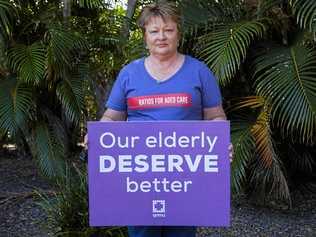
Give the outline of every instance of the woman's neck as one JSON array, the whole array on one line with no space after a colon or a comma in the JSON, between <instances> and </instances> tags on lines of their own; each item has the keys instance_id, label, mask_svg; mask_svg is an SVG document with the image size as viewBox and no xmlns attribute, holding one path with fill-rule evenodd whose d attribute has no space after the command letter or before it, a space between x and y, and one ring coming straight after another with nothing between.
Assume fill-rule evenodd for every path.
<instances>
[{"instance_id":1,"label":"woman's neck","mask_svg":"<svg viewBox=\"0 0 316 237\"><path fill-rule=\"evenodd\" d=\"M178 71L182 65L184 61L184 55L177 53L169 57L163 57L165 58L160 57L156 57L156 56L151 54L148 58L145 59L145 67L146 69L153 78L159 81L167 80L168 79Z\"/></svg>"},{"instance_id":2,"label":"woman's neck","mask_svg":"<svg viewBox=\"0 0 316 237\"><path fill-rule=\"evenodd\" d=\"M167 68L173 65L178 61L179 57L180 56L178 52L175 53L171 55L159 55L151 54L148 56L148 60L149 60L151 65L155 65L160 68Z\"/></svg>"}]
</instances>

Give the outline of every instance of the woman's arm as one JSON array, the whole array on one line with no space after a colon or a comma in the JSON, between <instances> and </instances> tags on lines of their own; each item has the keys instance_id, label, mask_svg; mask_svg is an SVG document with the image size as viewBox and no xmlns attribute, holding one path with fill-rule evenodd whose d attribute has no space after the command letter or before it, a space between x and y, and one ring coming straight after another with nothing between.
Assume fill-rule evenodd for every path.
<instances>
[{"instance_id":1,"label":"woman's arm","mask_svg":"<svg viewBox=\"0 0 316 237\"><path fill-rule=\"evenodd\" d=\"M107 108L100 120L101 121L125 121L127 117L127 113L124 111L118 111L111 109Z\"/></svg>"},{"instance_id":2,"label":"woman's arm","mask_svg":"<svg viewBox=\"0 0 316 237\"><path fill-rule=\"evenodd\" d=\"M106 109L106 110L100 120L101 121L125 121L127 117L127 113L124 111L118 111L111 109ZM88 150L88 138L87 133L84 137L84 141L83 144L86 150L87 148Z\"/></svg>"},{"instance_id":3,"label":"woman's arm","mask_svg":"<svg viewBox=\"0 0 316 237\"><path fill-rule=\"evenodd\" d=\"M219 106L209 108L205 108L203 111L203 119L206 120L227 120L225 113L222 107L222 105L217 105Z\"/></svg>"}]
</instances>

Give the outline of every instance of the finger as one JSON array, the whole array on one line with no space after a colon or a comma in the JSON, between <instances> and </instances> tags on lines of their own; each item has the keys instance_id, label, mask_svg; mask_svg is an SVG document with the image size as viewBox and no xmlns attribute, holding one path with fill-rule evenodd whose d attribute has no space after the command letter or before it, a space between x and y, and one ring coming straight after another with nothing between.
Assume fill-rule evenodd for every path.
<instances>
[{"instance_id":1,"label":"finger","mask_svg":"<svg viewBox=\"0 0 316 237\"><path fill-rule=\"evenodd\" d=\"M88 136L86 135L85 134L84 139L83 145L85 150L89 149L88 148Z\"/></svg>"},{"instance_id":2,"label":"finger","mask_svg":"<svg viewBox=\"0 0 316 237\"><path fill-rule=\"evenodd\" d=\"M229 156L230 162L234 161L233 160L233 155L230 151Z\"/></svg>"}]
</instances>

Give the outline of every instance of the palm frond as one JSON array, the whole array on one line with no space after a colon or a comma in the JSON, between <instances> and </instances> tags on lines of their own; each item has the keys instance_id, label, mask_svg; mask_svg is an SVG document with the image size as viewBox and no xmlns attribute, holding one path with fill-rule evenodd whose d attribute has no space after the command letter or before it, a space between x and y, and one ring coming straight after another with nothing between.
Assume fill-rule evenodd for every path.
<instances>
[{"instance_id":1,"label":"palm frond","mask_svg":"<svg viewBox=\"0 0 316 237\"><path fill-rule=\"evenodd\" d=\"M222 15L223 17L222 11L223 9L218 7L216 2L208 1L209 2L203 1L191 1L187 0L185 1L181 1L180 5L183 17L183 33L191 36L196 34L199 28L204 28L205 31L210 27L208 23L222 22ZM212 5L212 9L211 7L210 10L208 5Z\"/></svg>"},{"instance_id":2,"label":"palm frond","mask_svg":"<svg viewBox=\"0 0 316 237\"><path fill-rule=\"evenodd\" d=\"M247 108L251 108L253 109L263 107L265 104L266 103L264 98L260 96L246 96L248 97L236 98L236 101L238 98L238 102L233 104L228 110L231 111L240 110L238 109Z\"/></svg>"},{"instance_id":3,"label":"palm frond","mask_svg":"<svg viewBox=\"0 0 316 237\"><path fill-rule=\"evenodd\" d=\"M106 3L105 2L104 0L73 0L73 2L79 4L80 7L95 8L104 7Z\"/></svg>"},{"instance_id":4,"label":"palm frond","mask_svg":"<svg viewBox=\"0 0 316 237\"><path fill-rule=\"evenodd\" d=\"M313 151L313 147L307 147L302 145L290 143L287 147L286 155L285 159L291 161L287 164L290 166L290 170L293 174L294 176L299 175L297 176L302 176L305 178L307 178L313 175L314 173L313 171L316 164L315 155L314 157Z\"/></svg>"},{"instance_id":5,"label":"palm frond","mask_svg":"<svg viewBox=\"0 0 316 237\"><path fill-rule=\"evenodd\" d=\"M32 88L20 82L13 76L9 77L0 80L0 128L4 129L4 131L8 132L12 135L15 135L17 132L27 120L29 116L29 110L32 106L33 102Z\"/></svg>"},{"instance_id":6,"label":"palm frond","mask_svg":"<svg viewBox=\"0 0 316 237\"><path fill-rule=\"evenodd\" d=\"M23 45L17 45L9 50L8 55L9 63L12 69L18 73L19 79L25 82L33 84L38 84L44 78L44 74L46 66L46 55L44 47L39 43L35 43L29 46Z\"/></svg>"},{"instance_id":7,"label":"palm frond","mask_svg":"<svg viewBox=\"0 0 316 237\"><path fill-rule=\"evenodd\" d=\"M232 164L232 174L231 179L233 191L239 193L245 185L246 179L246 170L249 164L249 161L253 158L255 149L255 142L252 136L251 131L252 124L246 119L241 120L235 120L231 122L232 130L232 141L234 148L234 158Z\"/></svg>"},{"instance_id":8,"label":"palm frond","mask_svg":"<svg viewBox=\"0 0 316 237\"><path fill-rule=\"evenodd\" d=\"M258 1L258 3L256 15L261 18L262 17L263 17L265 13L272 9L272 8L280 6L282 3L283 5L284 0L260 0L262 1Z\"/></svg>"},{"instance_id":9,"label":"palm frond","mask_svg":"<svg viewBox=\"0 0 316 237\"><path fill-rule=\"evenodd\" d=\"M233 139L235 153L233 162L238 161L235 168L236 171L233 170L233 178L235 175L235 171L238 175L234 184L234 178L233 181L233 188L236 182L238 188L242 187L243 182L237 183L238 179L242 181L247 180L245 169L249 170L250 176L249 182L253 193L253 197L265 199L271 197L287 201L291 204L289 190L286 178L283 172L283 168L277 151L270 127L271 112L271 108L265 99L259 96L251 96L243 98L239 103L234 104L232 111L234 110L247 108L254 109L261 109L256 121L249 121L249 113L247 119L237 120L237 123L233 121L232 137L234 138L235 129L237 129L236 135L242 134L245 142L241 145L236 145ZM242 168L239 172L238 170Z\"/></svg>"},{"instance_id":10,"label":"palm frond","mask_svg":"<svg viewBox=\"0 0 316 237\"><path fill-rule=\"evenodd\" d=\"M315 1L305 0L291 0L290 3L293 10L293 12L296 16L297 23L302 27L307 29L312 32L316 32L316 3Z\"/></svg>"},{"instance_id":11,"label":"palm frond","mask_svg":"<svg viewBox=\"0 0 316 237\"><path fill-rule=\"evenodd\" d=\"M47 56L48 60L49 69L48 74L52 73L51 70L55 70L59 75L62 75L65 68L71 68L74 62L73 58L75 53L77 53L81 50L87 49L88 45L87 41L81 36L73 32L68 32L63 29L55 27L51 27L48 31L46 35L45 40L48 44Z\"/></svg>"},{"instance_id":12,"label":"palm frond","mask_svg":"<svg viewBox=\"0 0 316 237\"><path fill-rule=\"evenodd\" d=\"M234 117L231 122L232 126L232 140L234 147L234 157L232 165L232 187L235 192L240 192L245 185L247 179L246 175L246 171L249 165L249 163L254 157L256 144L252 133L253 127L256 123L256 119L250 116L249 112L242 112L241 108L242 109L248 108L252 109L263 108L265 103L264 98L257 96L249 96L247 97L239 98L237 103L233 103L233 105L228 109L230 113L234 112ZM239 110L237 114L235 110Z\"/></svg>"},{"instance_id":13,"label":"palm frond","mask_svg":"<svg viewBox=\"0 0 316 237\"><path fill-rule=\"evenodd\" d=\"M126 58L130 61L134 60L138 58L143 57L147 54L147 50L145 49L143 39L141 38L137 39L129 39L129 42L127 43L125 49L127 49L123 51Z\"/></svg>"},{"instance_id":14,"label":"palm frond","mask_svg":"<svg viewBox=\"0 0 316 237\"><path fill-rule=\"evenodd\" d=\"M297 140L305 142L314 142L316 131L316 55L314 49L309 49L303 46L294 46L290 48L275 48L272 51L257 58L255 62L255 71L254 76L256 79L256 87L257 93L267 99L272 108L272 116L277 125L281 129L283 136L290 136L293 140Z\"/></svg>"},{"instance_id":15,"label":"palm frond","mask_svg":"<svg viewBox=\"0 0 316 237\"><path fill-rule=\"evenodd\" d=\"M270 122L270 114L263 109L259 116L255 125L254 125L252 129L252 133L256 141L256 145L257 151L261 158L263 162L262 164L267 168L270 168L273 162L273 160L276 160L276 152L275 152L273 143L269 124Z\"/></svg>"},{"instance_id":16,"label":"palm frond","mask_svg":"<svg viewBox=\"0 0 316 237\"><path fill-rule=\"evenodd\" d=\"M280 163L281 162L275 161L272 163L270 169L263 164L261 159L257 159L250 167L251 172L250 175L250 180L249 185L252 189L251 192L252 196L258 200L263 201L271 199L276 199L280 200L285 201L291 206L291 202L290 193L286 177L285 178L284 172Z\"/></svg>"},{"instance_id":17,"label":"palm frond","mask_svg":"<svg viewBox=\"0 0 316 237\"><path fill-rule=\"evenodd\" d=\"M10 35L10 31L12 27L12 19L16 11L14 7L10 1L6 0L0 0L0 34L3 39Z\"/></svg>"},{"instance_id":18,"label":"palm frond","mask_svg":"<svg viewBox=\"0 0 316 237\"><path fill-rule=\"evenodd\" d=\"M85 79L87 79L88 73L88 66L85 64L81 64L79 67L79 71L75 74L74 74L67 78L64 78L58 85L56 90L57 96L62 105L62 107L68 119L76 124L78 124L82 116L81 113L84 109L84 97L83 84Z\"/></svg>"},{"instance_id":19,"label":"palm frond","mask_svg":"<svg viewBox=\"0 0 316 237\"><path fill-rule=\"evenodd\" d=\"M241 2L237 0L213 0L209 1L199 0L193 1L189 0L185 0L180 2L180 7L183 17L183 33L189 37L196 36L198 32L207 32L211 30L218 25L225 23L229 23L240 20L242 14L241 7Z\"/></svg>"},{"instance_id":20,"label":"palm frond","mask_svg":"<svg viewBox=\"0 0 316 237\"><path fill-rule=\"evenodd\" d=\"M254 188L254 195L258 197L264 197L271 196L281 200L287 201L291 204L289 189L286 178L283 172L280 159L276 150L270 127L270 114L271 108L265 106L262 110L258 117L256 124L252 128L251 132L255 140L256 145L256 149L258 157L251 168L250 182L252 187Z\"/></svg>"},{"instance_id":21,"label":"palm frond","mask_svg":"<svg viewBox=\"0 0 316 237\"><path fill-rule=\"evenodd\" d=\"M61 175L64 168L64 164L63 160L65 157L65 145L60 138L61 134L56 131L56 126L51 126L42 121L42 122L39 121L36 125L34 132L34 148L32 152L35 158L36 157L40 167L42 171L47 177L52 178L56 178Z\"/></svg>"},{"instance_id":22,"label":"palm frond","mask_svg":"<svg viewBox=\"0 0 316 237\"><path fill-rule=\"evenodd\" d=\"M109 37L100 37L96 39L96 42L97 46L101 47L103 46L107 47L111 46L112 47L119 43L120 41L120 39L119 38Z\"/></svg>"},{"instance_id":23,"label":"palm frond","mask_svg":"<svg viewBox=\"0 0 316 237\"><path fill-rule=\"evenodd\" d=\"M255 39L262 36L265 30L265 26L259 21L252 21L248 22L243 22L222 26L210 33L200 38L198 48L199 52L198 53L201 58L211 67L222 85L227 85L233 77L240 66L241 62L245 59L248 47Z\"/></svg>"}]
</instances>

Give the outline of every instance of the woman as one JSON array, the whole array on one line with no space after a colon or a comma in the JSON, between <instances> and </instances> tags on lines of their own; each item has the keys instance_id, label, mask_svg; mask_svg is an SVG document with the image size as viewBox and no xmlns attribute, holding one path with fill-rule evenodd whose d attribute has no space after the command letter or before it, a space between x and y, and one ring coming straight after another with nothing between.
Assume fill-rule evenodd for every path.
<instances>
[{"instance_id":1,"label":"woman","mask_svg":"<svg viewBox=\"0 0 316 237\"><path fill-rule=\"evenodd\" d=\"M122 69L113 87L106 105L107 109L102 117L101 121L146 120L225 120L226 117L221 104L221 95L215 78L206 65L199 61L189 56L179 53L177 49L180 38L180 15L174 3L163 2L149 5L142 10L138 23L143 32L144 40L150 56L133 61ZM132 237L159 237L163 236L176 237L195 237L196 227L129 227L129 235ZM165 97L181 96L181 101L166 102Z\"/></svg>"}]
</instances>

